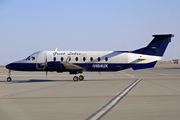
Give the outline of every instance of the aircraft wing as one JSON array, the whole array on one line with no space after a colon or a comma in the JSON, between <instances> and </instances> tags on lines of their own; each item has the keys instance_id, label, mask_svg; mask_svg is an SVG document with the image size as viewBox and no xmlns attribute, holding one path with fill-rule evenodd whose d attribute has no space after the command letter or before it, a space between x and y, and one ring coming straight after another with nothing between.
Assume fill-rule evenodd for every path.
<instances>
[{"instance_id":1,"label":"aircraft wing","mask_svg":"<svg viewBox=\"0 0 180 120\"><path fill-rule=\"evenodd\" d=\"M76 71L74 70L80 71L78 70L83 71L85 69L77 65L70 63L66 62L65 63L61 63L64 67L61 69L70 70Z\"/></svg>"},{"instance_id":2,"label":"aircraft wing","mask_svg":"<svg viewBox=\"0 0 180 120\"><path fill-rule=\"evenodd\" d=\"M71 57L66 57L68 58L64 61L66 62L61 62L61 64L65 67L61 69L67 70L78 71L83 71L85 69L77 65L70 63L69 64L70 58Z\"/></svg>"},{"instance_id":3,"label":"aircraft wing","mask_svg":"<svg viewBox=\"0 0 180 120\"><path fill-rule=\"evenodd\" d=\"M45 66L50 68L51 70L53 68L54 71L55 69L58 70L60 69L68 71L84 71L85 69L79 66L68 62L54 61L48 61L50 62L46 62L41 65L45 65Z\"/></svg>"}]
</instances>

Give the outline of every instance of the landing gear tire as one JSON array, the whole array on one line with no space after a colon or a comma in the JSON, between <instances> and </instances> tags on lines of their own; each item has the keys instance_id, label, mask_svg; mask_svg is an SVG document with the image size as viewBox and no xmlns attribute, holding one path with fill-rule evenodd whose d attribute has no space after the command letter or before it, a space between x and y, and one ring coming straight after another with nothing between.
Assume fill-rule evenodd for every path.
<instances>
[{"instance_id":1,"label":"landing gear tire","mask_svg":"<svg viewBox=\"0 0 180 120\"><path fill-rule=\"evenodd\" d=\"M79 78L80 81L83 81L84 80L84 76L82 75L80 75Z\"/></svg>"},{"instance_id":2,"label":"landing gear tire","mask_svg":"<svg viewBox=\"0 0 180 120\"><path fill-rule=\"evenodd\" d=\"M11 77L8 77L7 80L7 82L11 82L12 78L11 80Z\"/></svg>"},{"instance_id":3,"label":"landing gear tire","mask_svg":"<svg viewBox=\"0 0 180 120\"><path fill-rule=\"evenodd\" d=\"M73 79L74 82L76 82L80 79L76 76L74 76Z\"/></svg>"}]
</instances>

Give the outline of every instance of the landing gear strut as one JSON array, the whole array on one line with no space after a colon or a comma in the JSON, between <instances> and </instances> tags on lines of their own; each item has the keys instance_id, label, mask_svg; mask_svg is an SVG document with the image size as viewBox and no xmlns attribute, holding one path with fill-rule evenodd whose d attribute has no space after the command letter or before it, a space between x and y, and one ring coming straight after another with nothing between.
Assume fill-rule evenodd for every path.
<instances>
[{"instance_id":1,"label":"landing gear strut","mask_svg":"<svg viewBox=\"0 0 180 120\"><path fill-rule=\"evenodd\" d=\"M11 74L11 70L9 69L7 80L7 82L11 82L11 80L12 80L10 76Z\"/></svg>"},{"instance_id":2,"label":"landing gear strut","mask_svg":"<svg viewBox=\"0 0 180 120\"><path fill-rule=\"evenodd\" d=\"M74 82L77 82L78 80L83 81L84 80L84 76L82 75L81 74L78 78L78 76L74 76L73 79Z\"/></svg>"}]
</instances>

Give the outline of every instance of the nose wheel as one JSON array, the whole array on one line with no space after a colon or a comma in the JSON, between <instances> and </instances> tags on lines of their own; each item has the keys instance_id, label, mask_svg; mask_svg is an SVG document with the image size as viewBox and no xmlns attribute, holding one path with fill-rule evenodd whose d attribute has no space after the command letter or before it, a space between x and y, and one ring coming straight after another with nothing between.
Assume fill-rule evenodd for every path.
<instances>
[{"instance_id":1,"label":"nose wheel","mask_svg":"<svg viewBox=\"0 0 180 120\"><path fill-rule=\"evenodd\" d=\"M11 82L12 78L11 80L11 77L8 77L7 80L7 82Z\"/></svg>"},{"instance_id":2,"label":"nose wheel","mask_svg":"<svg viewBox=\"0 0 180 120\"><path fill-rule=\"evenodd\" d=\"M8 75L10 77L7 78L7 82L11 82L11 80L12 80L10 76L11 74L11 70L9 70Z\"/></svg>"},{"instance_id":3,"label":"nose wheel","mask_svg":"<svg viewBox=\"0 0 180 120\"><path fill-rule=\"evenodd\" d=\"M84 80L84 76L82 75L81 74L78 78L78 76L74 76L73 79L74 82L77 82L78 80L83 81Z\"/></svg>"}]
</instances>

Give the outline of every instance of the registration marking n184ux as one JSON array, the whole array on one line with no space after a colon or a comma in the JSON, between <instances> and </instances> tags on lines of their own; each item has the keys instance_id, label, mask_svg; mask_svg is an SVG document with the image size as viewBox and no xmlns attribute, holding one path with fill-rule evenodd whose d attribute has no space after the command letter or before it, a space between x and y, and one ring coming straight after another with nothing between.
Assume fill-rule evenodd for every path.
<instances>
[{"instance_id":1,"label":"registration marking n184ux","mask_svg":"<svg viewBox=\"0 0 180 120\"><path fill-rule=\"evenodd\" d=\"M93 63L92 68L108 68L108 64L94 64Z\"/></svg>"}]
</instances>

